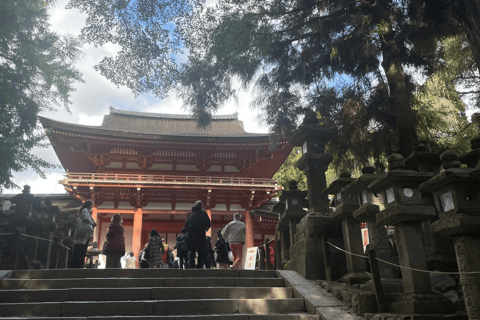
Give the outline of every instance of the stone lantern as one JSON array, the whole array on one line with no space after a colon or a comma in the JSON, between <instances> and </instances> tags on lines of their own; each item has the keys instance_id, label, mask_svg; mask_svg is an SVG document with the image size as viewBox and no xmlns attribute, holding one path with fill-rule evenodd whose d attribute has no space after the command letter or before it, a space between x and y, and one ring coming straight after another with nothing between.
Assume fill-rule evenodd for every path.
<instances>
[{"instance_id":1,"label":"stone lantern","mask_svg":"<svg viewBox=\"0 0 480 320\"><path fill-rule=\"evenodd\" d=\"M428 267L433 270L438 269L455 269L456 267L455 254L453 245L450 239L441 236L432 232L430 224L438 218L425 221L421 223ZM428 152L425 146L419 146L414 148L414 150L405 160L406 170L413 170L419 172L431 172L435 174L440 173L441 165L442 163L438 154ZM422 195L424 203L435 207L435 205L432 193L422 189Z\"/></svg>"},{"instance_id":2,"label":"stone lantern","mask_svg":"<svg viewBox=\"0 0 480 320\"><path fill-rule=\"evenodd\" d=\"M480 200L479 196L480 190L479 181L471 177L472 168L460 168L461 163L457 154L448 150L440 156L445 170L420 186L421 189L433 192L435 202L435 206L439 216L439 220L432 223L433 232L452 238L454 245L465 303L469 319L480 319L480 273L480 257L478 253L480 246ZM472 146L476 146L476 141L472 141ZM480 149L475 149L477 156ZM472 274L468 272L478 272Z\"/></svg>"},{"instance_id":3,"label":"stone lantern","mask_svg":"<svg viewBox=\"0 0 480 320\"><path fill-rule=\"evenodd\" d=\"M283 264L290 260L290 248L294 243L294 236L296 232L296 225L307 213L304 209L306 200L305 199L308 193L307 191L303 191L297 190L297 181L290 181L288 190L282 191L279 203L274 208L275 211L280 211L279 220L277 224L277 231L281 232L282 244L282 259Z\"/></svg>"},{"instance_id":4,"label":"stone lantern","mask_svg":"<svg viewBox=\"0 0 480 320\"><path fill-rule=\"evenodd\" d=\"M362 169L362 175L343 189L348 189L348 192L356 194L359 208L353 212L353 217L361 222L365 222L367 227L369 244L368 249L375 251L376 257L385 261L391 262L392 252L392 248L389 242L387 230L384 224L377 224L376 220L376 216L380 211L380 206L383 201L380 193L373 193L367 186L382 176L379 174L375 174L375 169L372 167L366 167ZM379 262L378 265L384 291L390 293L403 291L403 287L400 280L394 278L392 267L391 265Z\"/></svg>"},{"instance_id":5,"label":"stone lantern","mask_svg":"<svg viewBox=\"0 0 480 320\"><path fill-rule=\"evenodd\" d=\"M428 272L415 271L411 269L427 270L427 265L422 235L421 222L436 218L435 208L424 203L418 186L432 177L434 173L426 172L417 172L410 170L406 170L403 156L399 154L391 154L387 159L389 166L389 172L369 185L371 192L382 193L385 208L376 215L377 225L395 225L395 236L402 273L402 282L405 294L402 299L391 304L392 311L410 314L417 313L441 313L453 311L453 304L443 296L432 295L430 277Z\"/></svg>"},{"instance_id":6,"label":"stone lantern","mask_svg":"<svg viewBox=\"0 0 480 320\"><path fill-rule=\"evenodd\" d=\"M327 187L326 182L325 172L333 158L332 154L325 152L325 145L330 141L334 134L335 128L318 123L315 112L310 110L306 114L304 121L299 127L295 135L290 142L292 145L302 147L303 154L296 167L304 171L307 178L309 208L308 213L297 225L297 231L294 236L293 244L290 249L291 263L285 268L296 271L307 279L325 279L325 268L321 240L322 236L330 236L330 241L336 245L343 246L341 224L331 220L330 215L332 211L329 206L328 196L322 191ZM335 278L345 274L345 257L338 252L332 251L332 276Z\"/></svg>"},{"instance_id":7,"label":"stone lantern","mask_svg":"<svg viewBox=\"0 0 480 320\"><path fill-rule=\"evenodd\" d=\"M345 250L360 255L364 254L361 231L361 225L360 221L352 217L353 212L359 208L358 194L352 193L347 186L355 180L349 173L341 174L338 179L332 182L329 187L324 190L327 194L334 195L335 210L331 215L331 220L338 220L342 222L343 235ZM360 284L369 281L370 277L365 273L366 267L366 259L346 254L346 259L348 274L342 277L341 281L348 284Z\"/></svg>"}]
</instances>

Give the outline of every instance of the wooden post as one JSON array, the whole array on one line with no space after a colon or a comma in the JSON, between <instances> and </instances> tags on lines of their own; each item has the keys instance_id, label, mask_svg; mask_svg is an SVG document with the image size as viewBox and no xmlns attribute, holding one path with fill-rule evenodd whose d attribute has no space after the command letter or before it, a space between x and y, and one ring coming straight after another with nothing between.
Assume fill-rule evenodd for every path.
<instances>
[{"instance_id":1,"label":"wooden post","mask_svg":"<svg viewBox=\"0 0 480 320\"><path fill-rule=\"evenodd\" d=\"M97 241L97 245L98 244L100 236L102 236L98 233L99 228L98 227L99 223L97 209L95 206L92 208L92 212L91 214L92 218L95 222L96 224L96 228L94 232L93 233L93 242ZM95 232L96 230L97 232Z\"/></svg>"},{"instance_id":2,"label":"wooden post","mask_svg":"<svg viewBox=\"0 0 480 320\"><path fill-rule=\"evenodd\" d=\"M19 253L20 245L21 230L17 228L14 232L14 238L13 255L13 269L17 271Z\"/></svg>"},{"instance_id":3,"label":"wooden post","mask_svg":"<svg viewBox=\"0 0 480 320\"><path fill-rule=\"evenodd\" d=\"M50 238L48 244L47 256L46 265L46 269L50 269L51 259L52 250L53 242L53 234L54 233L50 232Z\"/></svg>"},{"instance_id":4,"label":"wooden post","mask_svg":"<svg viewBox=\"0 0 480 320\"><path fill-rule=\"evenodd\" d=\"M255 246L254 241L254 231L253 220L248 210L246 210L245 215L246 235L246 244L245 242L246 248L254 247Z\"/></svg>"},{"instance_id":5,"label":"wooden post","mask_svg":"<svg viewBox=\"0 0 480 320\"><path fill-rule=\"evenodd\" d=\"M142 208L138 207L139 208L135 208L134 213L133 231L132 246L132 252L133 250L135 256L138 257L143 248L141 248L141 244L142 226L143 221ZM136 268L139 268L139 262L140 258L137 258L135 264L136 264Z\"/></svg>"},{"instance_id":6,"label":"wooden post","mask_svg":"<svg viewBox=\"0 0 480 320\"><path fill-rule=\"evenodd\" d=\"M271 268L270 258L269 241L268 239L265 239L264 245L265 251L265 270L270 270Z\"/></svg>"},{"instance_id":7,"label":"wooden post","mask_svg":"<svg viewBox=\"0 0 480 320\"><path fill-rule=\"evenodd\" d=\"M260 253L260 257L259 268L261 270L266 270L265 257L265 250L264 245L260 245L259 249Z\"/></svg>"},{"instance_id":8,"label":"wooden post","mask_svg":"<svg viewBox=\"0 0 480 320\"><path fill-rule=\"evenodd\" d=\"M281 257L281 253L280 236L280 232L277 231L275 234L275 251L274 249L275 255L275 267L274 265L275 270L283 270L282 266Z\"/></svg>"},{"instance_id":9,"label":"wooden post","mask_svg":"<svg viewBox=\"0 0 480 320\"><path fill-rule=\"evenodd\" d=\"M212 216L211 209L207 209L205 210L208 215L208 216L211 222L212 220ZM208 231L207 229L206 236L207 236L211 237L212 235L212 226Z\"/></svg>"},{"instance_id":10,"label":"wooden post","mask_svg":"<svg viewBox=\"0 0 480 320\"><path fill-rule=\"evenodd\" d=\"M380 271L379 273L378 263L376 259L375 250L368 250L368 256L370 264L372 276L373 281L378 309L380 313L387 312L387 306L383 289L381 282Z\"/></svg>"},{"instance_id":11,"label":"wooden post","mask_svg":"<svg viewBox=\"0 0 480 320\"><path fill-rule=\"evenodd\" d=\"M55 236L53 238L52 253L54 264L53 268L56 269L57 269L58 264L59 248L59 237Z\"/></svg>"},{"instance_id":12,"label":"wooden post","mask_svg":"<svg viewBox=\"0 0 480 320\"><path fill-rule=\"evenodd\" d=\"M331 263L330 260L330 253L329 246L327 242L327 238L326 236L322 236L322 243L324 259L325 268L325 272L326 280L328 281L332 281Z\"/></svg>"}]
</instances>

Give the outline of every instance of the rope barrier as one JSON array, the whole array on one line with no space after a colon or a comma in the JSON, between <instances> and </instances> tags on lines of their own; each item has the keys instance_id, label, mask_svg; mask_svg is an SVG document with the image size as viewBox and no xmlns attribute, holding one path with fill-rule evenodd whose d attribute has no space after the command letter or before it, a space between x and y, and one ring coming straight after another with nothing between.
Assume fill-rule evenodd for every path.
<instances>
[{"instance_id":1,"label":"rope barrier","mask_svg":"<svg viewBox=\"0 0 480 320\"><path fill-rule=\"evenodd\" d=\"M381 262L397 267L404 269L420 272L430 273L445 274L453 274L457 275L468 274L480 274L480 271L466 272L449 272L435 271L431 271L413 268L408 267L395 264L375 257L375 259ZM340 248L327 241L326 242L326 243L340 251L344 252L351 255L367 259L369 258L366 256L353 253Z\"/></svg>"},{"instance_id":2,"label":"rope barrier","mask_svg":"<svg viewBox=\"0 0 480 320\"><path fill-rule=\"evenodd\" d=\"M37 237L25 234L21 234L21 236L45 241L49 242L53 242L53 240ZM68 250L72 250L71 249L64 245L59 243L59 247L60 246ZM0 233L0 236L7 235L14 235L14 233Z\"/></svg>"}]
</instances>

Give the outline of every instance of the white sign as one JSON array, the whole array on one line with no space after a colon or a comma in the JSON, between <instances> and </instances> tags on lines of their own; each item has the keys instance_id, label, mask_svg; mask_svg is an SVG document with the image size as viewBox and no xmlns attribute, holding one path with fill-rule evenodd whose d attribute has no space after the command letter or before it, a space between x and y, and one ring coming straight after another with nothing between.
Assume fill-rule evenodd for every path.
<instances>
[{"instance_id":1,"label":"white sign","mask_svg":"<svg viewBox=\"0 0 480 320\"><path fill-rule=\"evenodd\" d=\"M257 261L258 247L249 247L251 248L247 248L247 250L245 260L244 269L249 270L255 270L256 262Z\"/></svg>"}]
</instances>

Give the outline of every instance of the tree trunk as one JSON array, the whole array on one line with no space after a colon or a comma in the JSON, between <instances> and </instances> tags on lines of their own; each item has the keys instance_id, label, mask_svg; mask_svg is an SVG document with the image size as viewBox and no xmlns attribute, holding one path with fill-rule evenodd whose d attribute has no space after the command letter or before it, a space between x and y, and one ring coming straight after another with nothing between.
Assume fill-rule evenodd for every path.
<instances>
[{"instance_id":1,"label":"tree trunk","mask_svg":"<svg viewBox=\"0 0 480 320\"><path fill-rule=\"evenodd\" d=\"M477 65L477 69L480 71L480 0L456 0L452 2L451 11L454 16L466 32L467 38L471 46L473 56L475 61Z\"/></svg>"}]
</instances>

